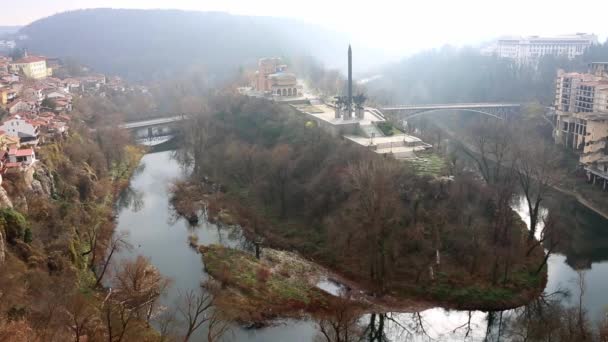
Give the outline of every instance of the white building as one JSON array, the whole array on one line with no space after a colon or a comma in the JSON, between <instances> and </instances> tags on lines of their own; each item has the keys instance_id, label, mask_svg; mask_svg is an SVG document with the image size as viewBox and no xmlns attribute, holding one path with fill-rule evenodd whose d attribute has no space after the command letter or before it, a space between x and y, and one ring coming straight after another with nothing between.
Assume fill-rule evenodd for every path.
<instances>
[{"instance_id":1,"label":"white building","mask_svg":"<svg viewBox=\"0 0 608 342\"><path fill-rule=\"evenodd\" d=\"M598 43L597 35L592 34L578 33L573 35L568 35L549 37L530 36L526 37L514 37L499 39L497 44L496 53L498 57L513 59L519 64L529 64L537 61L542 56L549 55L566 57L569 59L573 59L577 56L581 55L591 46Z\"/></svg>"},{"instance_id":2,"label":"white building","mask_svg":"<svg viewBox=\"0 0 608 342\"><path fill-rule=\"evenodd\" d=\"M16 42L13 40L0 40L0 50L11 50L15 48L16 46Z\"/></svg>"},{"instance_id":3,"label":"white building","mask_svg":"<svg viewBox=\"0 0 608 342\"><path fill-rule=\"evenodd\" d=\"M18 115L14 115L2 123L0 130L4 131L6 135L20 138L21 144L28 144L35 145L38 143L39 131L39 126L33 123L29 120L23 118Z\"/></svg>"},{"instance_id":4,"label":"white building","mask_svg":"<svg viewBox=\"0 0 608 342\"><path fill-rule=\"evenodd\" d=\"M567 73L562 70L558 71L556 82L555 103L555 114L554 137L557 143L570 147L580 153L580 163L587 172L588 180L596 185L599 181L604 190L608 190L608 62L590 63L590 73Z\"/></svg>"},{"instance_id":5,"label":"white building","mask_svg":"<svg viewBox=\"0 0 608 342\"><path fill-rule=\"evenodd\" d=\"M8 153L9 164L15 164L17 163L25 165L29 165L33 164L36 160L34 150L30 148L26 149L21 149L11 148Z\"/></svg>"}]
</instances>

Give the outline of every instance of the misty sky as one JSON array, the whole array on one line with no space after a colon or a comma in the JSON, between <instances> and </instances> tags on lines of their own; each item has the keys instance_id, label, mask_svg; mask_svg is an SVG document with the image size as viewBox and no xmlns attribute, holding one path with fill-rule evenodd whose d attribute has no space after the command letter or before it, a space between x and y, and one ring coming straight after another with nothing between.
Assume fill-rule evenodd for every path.
<instances>
[{"instance_id":1,"label":"misty sky","mask_svg":"<svg viewBox=\"0 0 608 342\"><path fill-rule=\"evenodd\" d=\"M474 44L503 35L540 35L563 34L578 32L590 32L598 34L602 41L607 37L608 29L605 19L608 8L608 0L573 1L551 0L370 0L362 1L346 0L161 0L0 0L0 25L23 25L42 17L71 9L104 7L125 8L172 8L188 10L221 11L237 14L291 17L349 34L355 43L373 48L382 48L389 54L402 54L449 44L455 45Z\"/></svg>"}]
</instances>

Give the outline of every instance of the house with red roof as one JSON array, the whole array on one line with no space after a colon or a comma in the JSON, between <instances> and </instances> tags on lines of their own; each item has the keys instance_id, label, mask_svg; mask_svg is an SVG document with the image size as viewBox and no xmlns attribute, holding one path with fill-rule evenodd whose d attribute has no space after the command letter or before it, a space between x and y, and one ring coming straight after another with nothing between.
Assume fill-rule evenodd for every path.
<instances>
[{"instance_id":1,"label":"house with red roof","mask_svg":"<svg viewBox=\"0 0 608 342\"><path fill-rule=\"evenodd\" d=\"M28 165L32 164L36 161L34 149L30 148L24 149L10 148L8 154L8 163L20 163Z\"/></svg>"},{"instance_id":2,"label":"house with red roof","mask_svg":"<svg viewBox=\"0 0 608 342\"><path fill-rule=\"evenodd\" d=\"M9 172L12 171L24 171L33 165L37 161L34 150L31 148L24 149L10 148L7 154L7 159L3 164L3 171Z\"/></svg>"},{"instance_id":3,"label":"house with red roof","mask_svg":"<svg viewBox=\"0 0 608 342\"><path fill-rule=\"evenodd\" d=\"M19 98L12 101L14 102L8 103L6 107L9 114L15 114L19 112L29 112L33 110L34 108L33 104L29 102Z\"/></svg>"}]
</instances>

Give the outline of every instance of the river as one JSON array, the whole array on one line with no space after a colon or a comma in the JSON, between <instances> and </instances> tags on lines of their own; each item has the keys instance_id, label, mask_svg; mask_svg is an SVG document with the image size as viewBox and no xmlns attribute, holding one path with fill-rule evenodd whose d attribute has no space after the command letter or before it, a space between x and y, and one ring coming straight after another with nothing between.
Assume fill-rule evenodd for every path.
<instances>
[{"instance_id":1,"label":"river","mask_svg":"<svg viewBox=\"0 0 608 342\"><path fill-rule=\"evenodd\" d=\"M188 235L193 234L198 236L200 244L219 243L235 246L244 246L244 240L237 231L222 228L203 220L195 227L190 226L187 221L174 215L170 209L168 189L172 181L184 177L184 172L172 156L172 151L148 153L142 158L140 167L131 180L129 188L124 191L118 202L117 231L127 231L134 250L120 253L118 260L140 254L150 258L152 263L166 276L172 279L172 284L166 296L161 299L163 305L174 308L180 292L189 289L198 289L201 281L206 278L201 256L188 246ZM553 254L548 262L549 274L546 292L552 292L558 289L568 289L573 296L565 302L572 305L578 300L579 287L576 281L581 273L585 276L585 293L583 303L590 317L596 322L601 320L608 305L608 296L605 291L608 287L608 222L572 199L562 196L563 208L573 214L573 247L561 254ZM488 333L488 313L447 310L436 308L423 311L418 315L393 313L386 316L385 335L392 341L426 341L430 340L445 341L482 341ZM261 329L246 329L234 326L226 337L226 341L287 341L291 342L312 341L318 333L316 323L309 321L297 321L289 320ZM585 270L579 273L570 265L580 265ZM526 211L516 204L515 208L523 217ZM370 315L361 318L361 323L366 324L370 320ZM198 340L204 341L203 332L201 328ZM466 325L470 318L471 325Z\"/></svg>"}]
</instances>

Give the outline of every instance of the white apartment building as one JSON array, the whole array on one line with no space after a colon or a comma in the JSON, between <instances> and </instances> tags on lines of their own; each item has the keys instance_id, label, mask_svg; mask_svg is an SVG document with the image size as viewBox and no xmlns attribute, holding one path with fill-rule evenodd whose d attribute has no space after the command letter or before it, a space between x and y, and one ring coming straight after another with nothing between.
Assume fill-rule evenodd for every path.
<instances>
[{"instance_id":1,"label":"white apartment building","mask_svg":"<svg viewBox=\"0 0 608 342\"><path fill-rule=\"evenodd\" d=\"M557 142L580 152L580 162L586 171L589 181L594 182L600 181L604 190L608 190L608 62L590 64L590 73L569 73L559 70L556 81L555 112L555 120L554 137Z\"/></svg>"},{"instance_id":2,"label":"white apartment building","mask_svg":"<svg viewBox=\"0 0 608 342\"><path fill-rule=\"evenodd\" d=\"M598 43L597 35L592 34L579 33L572 35L567 35L551 37L527 36L529 37L514 37L499 39L497 43L496 52L497 56L514 60L519 64L528 64L536 62L541 57L546 55L561 56L573 59L577 56L582 55L590 46Z\"/></svg>"}]
</instances>

